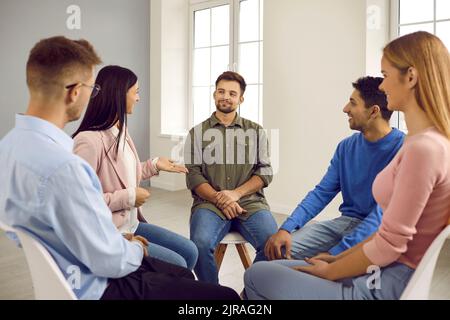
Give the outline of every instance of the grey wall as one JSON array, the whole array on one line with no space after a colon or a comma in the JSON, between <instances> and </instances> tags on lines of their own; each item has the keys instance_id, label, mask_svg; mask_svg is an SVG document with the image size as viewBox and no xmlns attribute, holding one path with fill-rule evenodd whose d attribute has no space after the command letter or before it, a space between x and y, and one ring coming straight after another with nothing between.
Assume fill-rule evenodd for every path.
<instances>
[{"instance_id":1,"label":"grey wall","mask_svg":"<svg viewBox=\"0 0 450 320\"><path fill-rule=\"evenodd\" d=\"M30 50L36 42L43 38L56 35L63 35L73 39L85 38L93 44L103 61L104 65L115 64L130 68L138 75L140 87L140 103L136 106L134 114L129 118L129 129L134 140L141 158L145 160L149 155L149 86L150 72L150 0L145 0L0 0L0 139L14 126L14 114L26 111L29 96L26 85L25 70L26 61ZM81 10L81 30L69 30L66 26L66 21L69 16L66 12L67 7L73 4L80 6ZM79 121L67 126L65 130L70 134L78 127Z\"/></svg>"}]
</instances>

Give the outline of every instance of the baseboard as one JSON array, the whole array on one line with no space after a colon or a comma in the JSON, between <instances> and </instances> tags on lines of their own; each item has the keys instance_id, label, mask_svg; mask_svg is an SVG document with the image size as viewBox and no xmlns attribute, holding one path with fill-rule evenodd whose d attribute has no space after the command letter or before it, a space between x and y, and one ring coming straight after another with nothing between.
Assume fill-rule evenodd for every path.
<instances>
[{"instance_id":1,"label":"baseboard","mask_svg":"<svg viewBox=\"0 0 450 320\"><path fill-rule=\"evenodd\" d=\"M272 212L275 213L284 215L289 216L291 215L295 208L295 206L293 207L280 204L274 204L269 202L270 207ZM323 221L335 219L341 215L338 211L330 210L326 208L319 214L315 217L312 219L315 221Z\"/></svg>"},{"instance_id":2,"label":"baseboard","mask_svg":"<svg viewBox=\"0 0 450 320\"><path fill-rule=\"evenodd\" d=\"M156 179L153 179L151 182L151 186L157 188L165 190L175 192L173 191L178 191L186 189L186 186L178 186L172 183L170 183Z\"/></svg>"},{"instance_id":3,"label":"baseboard","mask_svg":"<svg viewBox=\"0 0 450 320\"><path fill-rule=\"evenodd\" d=\"M144 188L148 188L152 185L151 184L150 180L143 180L142 182L141 180L140 187Z\"/></svg>"},{"instance_id":4,"label":"baseboard","mask_svg":"<svg viewBox=\"0 0 450 320\"><path fill-rule=\"evenodd\" d=\"M288 216L292 213L293 209L291 206L286 205L277 203L273 203L269 202L269 206L270 206L272 212L275 213L284 215Z\"/></svg>"}]
</instances>

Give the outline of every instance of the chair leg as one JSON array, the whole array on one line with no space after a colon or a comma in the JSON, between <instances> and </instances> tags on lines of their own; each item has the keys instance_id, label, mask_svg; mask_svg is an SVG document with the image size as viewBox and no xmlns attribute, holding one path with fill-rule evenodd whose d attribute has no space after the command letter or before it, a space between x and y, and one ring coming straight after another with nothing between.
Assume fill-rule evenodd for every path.
<instances>
[{"instance_id":1,"label":"chair leg","mask_svg":"<svg viewBox=\"0 0 450 320\"><path fill-rule=\"evenodd\" d=\"M218 272L219 271L227 248L227 244L224 244L220 243L217 247L215 251L215 259L217 267Z\"/></svg>"},{"instance_id":2,"label":"chair leg","mask_svg":"<svg viewBox=\"0 0 450 320\"><path fill-rule=\"evenodd\" d=\"M238 252L241 260L244 267L244 269L248 269L251 266L252 262L250 258L246 247L245 244L237 244L235 245Z\"/></svg>"}]
</instances>

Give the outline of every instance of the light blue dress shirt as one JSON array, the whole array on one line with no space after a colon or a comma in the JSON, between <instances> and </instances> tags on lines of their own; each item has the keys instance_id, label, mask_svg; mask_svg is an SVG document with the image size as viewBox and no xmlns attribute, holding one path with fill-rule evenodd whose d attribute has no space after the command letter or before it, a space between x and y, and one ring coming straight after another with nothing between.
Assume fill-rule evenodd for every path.
<instances>
[{"instance_id":1,"label":"light blue dress shirt","mask_svg":"<svg viewBox=\"0 0 450 320\"><path fill-rule=\"evenodd\" d=\"M139 243L126 241L113 224L110 210L103 199L101 185L95 173L88 163L72 153L73 143L72 139L56 126L44 120L32 116L16 115L16 127L8 133L0 142L0 220L16 228L20 228L40 240L50 252L79 299L100 299L105 290L108 278L121 278L135 271L142 264L143 250Z\"/></svg>"}]
</instances>

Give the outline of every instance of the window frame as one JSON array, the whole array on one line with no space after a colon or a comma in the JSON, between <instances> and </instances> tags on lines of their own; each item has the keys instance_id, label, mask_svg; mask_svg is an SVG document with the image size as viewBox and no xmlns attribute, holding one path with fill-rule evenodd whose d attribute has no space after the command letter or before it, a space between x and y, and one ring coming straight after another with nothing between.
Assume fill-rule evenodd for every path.
<instances>
[{"instance_id":1,"label":"window frame","mask_svg":"<svg viewBox=\"0 0 450 320\"><path fill-rule=\"evenodd\" d=\"M436 34L436 27L437 23L444 22L450 22L450 18L444 19L437 19L437 0L433 0L434 9L434 15L433 20L424 21L400 24L400 0L391 0L391 26L390 35L392 40L398 37L400 33L400 27L403 26L416 25L428 23L433 23L433 34Z\"/></svg>"},{"instance_id":2,"label":"window frame","mask_svg":"<svg viewBox=\"0 0 450 320\"><path fill-rule=\"evenodd\" d=\"M228 70L235 71L239 71L239 49L240 41L239 37L240 27L240 4L241 0L207 0L200 2L194 2L189 5L189 55L188 105L188 126L191 127L194 125L194 103L193 99L194 67L194 51L195 47L194 38L195 29L194 20L194 15L196 11L204 10L226 5L230 5L230 24L229 33L230 37L229 46L229 57ZM263 119L263 103L260 90L258 88L258 113L259 117L258 122L262 123ZM264 81L260 82L261 67L258 68L259 74L257 86L263 88ZM265 40L261 39L257 41L242 42L245 43L258 42L263 44ZM261 61L261 54L259 51L259 61ZM259 33L261 36L261 29Z\"/></svg>"},{"instance_id":3,"label":"window frame","mask_svg":"<svg viewBox=\"0 0 450 320\"><path fill-rule=\"evenodd\" d=\"M433 23L433 34L436 34L436 27L437 23L442 22L450 21L450 19L437 19L437 0L433 0L434 12L433 20L424 21L416 22L401 24L400 21L400 0L391 0L390 15L390 40L392 41L400 36L400 27L405 26L416 25L428 23ZM392 116L396 118L391 120L391 124L396 124L397 128L402 130L401 123L401 117L399 112L397 112Z\"/></svg>"}]
</instances>

